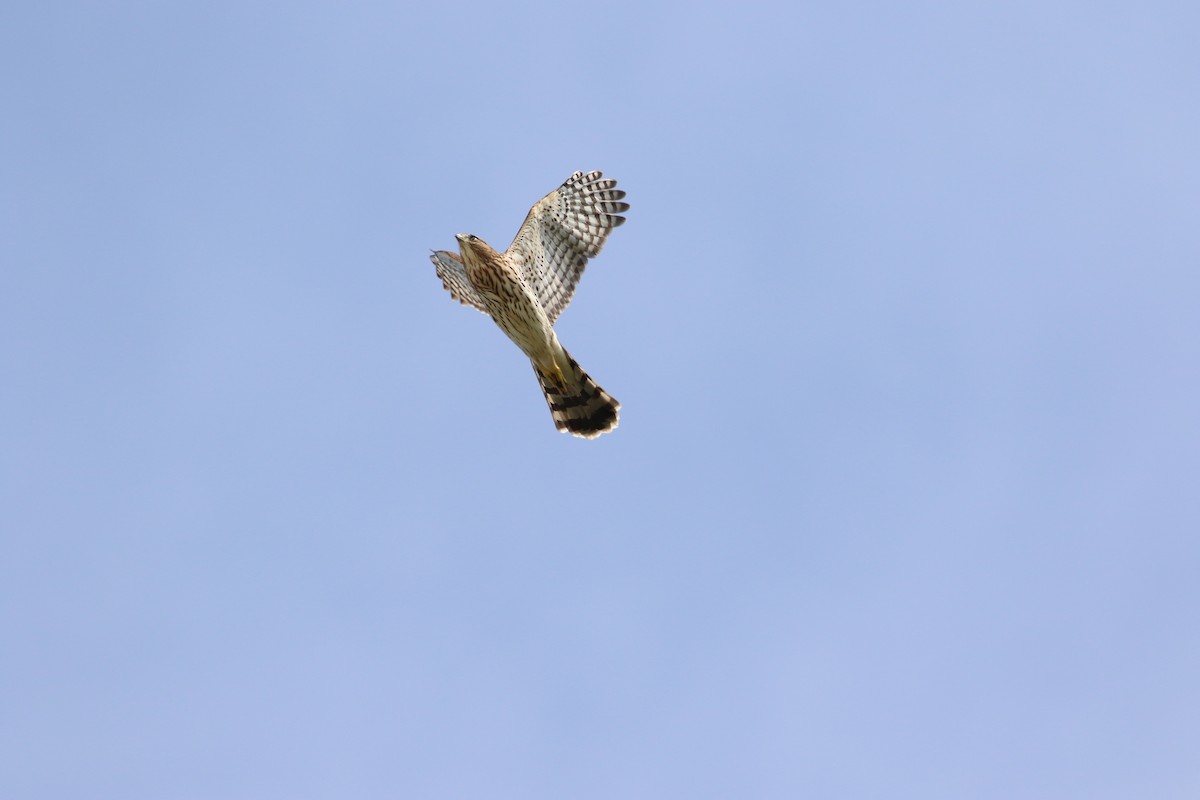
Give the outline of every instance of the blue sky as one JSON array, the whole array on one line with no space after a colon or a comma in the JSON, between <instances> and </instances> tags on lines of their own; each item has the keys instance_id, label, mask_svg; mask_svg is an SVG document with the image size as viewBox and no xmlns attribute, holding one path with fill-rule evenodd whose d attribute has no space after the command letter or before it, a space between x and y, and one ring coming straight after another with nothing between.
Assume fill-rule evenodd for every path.
<instances>
[{"instance_id":1,"label":"blue sky","mask_svg":"<svg viewBox=\"0 0 1200 800\"><path fill-rule=\"evenodd\" d=\"M0 796L25 798L921 798L1193 798L1200 792L1200 499L1200 157L1200 13L1187 3L494 4L141 2L12 4L0 17ZM623 404L619 431L590 443L556 433L527 361L487 319L449 299L426 256L464 230L506 245L531 204L578 168L618 178L632 206L557 326L572 355Z\"/></svg>"}]
</instances>

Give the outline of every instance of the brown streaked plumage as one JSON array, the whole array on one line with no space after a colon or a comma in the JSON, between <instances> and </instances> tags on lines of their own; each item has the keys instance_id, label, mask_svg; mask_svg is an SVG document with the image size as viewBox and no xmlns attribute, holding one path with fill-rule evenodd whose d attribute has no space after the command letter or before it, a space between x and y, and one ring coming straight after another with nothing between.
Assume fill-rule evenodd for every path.
<instances>
[{"instance_id":1,"label":"brown streaked plumage","mask_svg":"<svg viewBox=\"0 0 1200 800\"><path fill-rule=\"evenodd\" d=\"M559 343L552 324L570 301L589 258L599 254L611 230L626 221L619 214L630 209L613 179L604 179L599 171L577 173L533 206L509 248L501 254L472 234L456 234L461 256L448 251L434 251L431 258L444 285L454 298L489 315L514 343L530 358L558 429L583 438L594 438L617 427L620 405L585 373Z\"/></svg>"}]
</instances>

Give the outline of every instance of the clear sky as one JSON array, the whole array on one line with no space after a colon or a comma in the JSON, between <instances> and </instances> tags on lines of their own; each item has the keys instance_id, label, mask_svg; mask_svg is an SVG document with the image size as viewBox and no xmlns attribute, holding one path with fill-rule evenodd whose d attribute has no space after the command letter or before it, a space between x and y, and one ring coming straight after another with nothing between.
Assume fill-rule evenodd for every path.
<instances>
[{"instance_id":1,"label":"clear sky","mask_svg":"<svg viewBox=\"0 0 1200 800\"><path fill-rule=\"evenodd\" d=\"M567 3L242 2L8 3L0 17L0 796L15 799L517 798L524 800L799 798L1156 798L1200 798L1200 15L1195 3ZM565 346L623 405L620 429L593 442L557 434L527 361L491 322L444 293L427 256L465 230L505 247L531 204L579 168L617 177L632 206L557 326Z\"/></svg>"}]
</instances>

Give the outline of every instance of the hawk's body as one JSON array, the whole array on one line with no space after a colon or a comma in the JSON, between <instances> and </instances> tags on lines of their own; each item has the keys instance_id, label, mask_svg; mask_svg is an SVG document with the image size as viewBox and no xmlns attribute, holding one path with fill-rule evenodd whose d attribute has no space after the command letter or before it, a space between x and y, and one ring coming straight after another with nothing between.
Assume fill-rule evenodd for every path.
<instances>
[{"instance_id":1,"label":"hawk's body","mask_svg":"<svg viewBox=\"0 0 1200 800\"><path fill-rule=\"evenodd\" d=\"M435 251L432 256L439 277L454 298L487 314L531 360L559 430L590 439L617 427L619 403L587 376L559 343L552 324L570 301L588 259L598 254L611 230L626 221L620 214L629 208L615 182L595 172L575 172L565 183L534 205L510 247L501 254L474 235L457 234L461 257L447 251Z\"/></svg>"}]
</instances>

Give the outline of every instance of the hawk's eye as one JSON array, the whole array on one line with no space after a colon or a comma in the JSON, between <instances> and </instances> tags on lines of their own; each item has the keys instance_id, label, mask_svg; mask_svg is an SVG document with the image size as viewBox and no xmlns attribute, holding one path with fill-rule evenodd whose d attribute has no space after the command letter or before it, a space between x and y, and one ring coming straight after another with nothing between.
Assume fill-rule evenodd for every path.
<instances>
[{"instance_id":1,"label":"hawk's eye","mask_svg":"<svg viewBox=\"0 0 1200 800\"><path fill-rule=\"evenodd\" d=\"M473 241L478 241L478 237L475 235L469 235L469 240L475 242Z\"/></svg>"}]
</instances>

